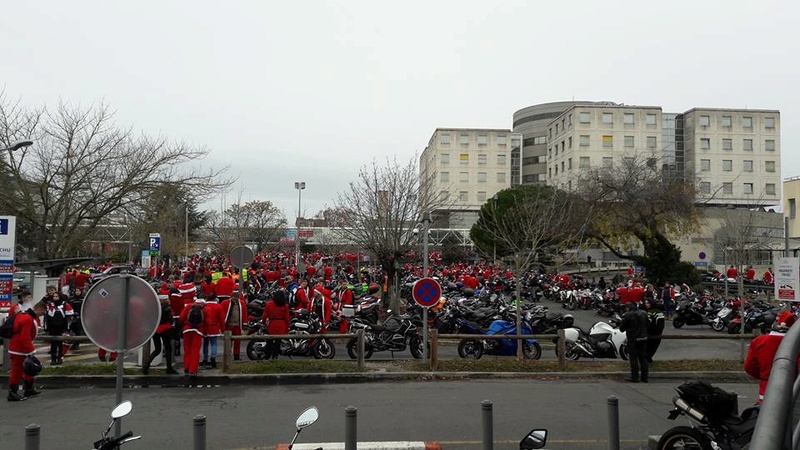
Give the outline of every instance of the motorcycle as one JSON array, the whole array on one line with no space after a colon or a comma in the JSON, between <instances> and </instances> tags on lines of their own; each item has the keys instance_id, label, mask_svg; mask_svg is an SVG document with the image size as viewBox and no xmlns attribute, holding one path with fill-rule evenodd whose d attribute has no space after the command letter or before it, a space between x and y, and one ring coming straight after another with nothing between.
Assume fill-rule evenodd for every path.
<instances>
[{"instance_id":1,"label":"motorcycle","mask_svg":"<svg viewBox=\"0 0 800 450\"><path fill-rule=\"evenodd\" d=\"M313 406L311 406L301 413L296 420L295 426L296 430L295 434L293 438L288 446L288 449L291 450L294 444L302 429L310 426L316 422L319 417L319 412L317 408ZM322 448L320 447L315 450L322 450Z\"/></svg>"},{"instance_id":2,"label":"motorcycle","mask_svg":"<svg viewBox=\"0 0 800 450\"><path fill-rule=\"evenodd\" d=\"M687 325L711 325L717 318L716 311L711 307L705 307L698 302L690 301L683 301L677 305L673 319L673 327L677 329Z\"/></svg>"},{"instance_id":3,"label":"motorcycle","mask_svg":"<svg viewBox=\"0 0 800 450\"><path fill-rule=\"evenodd\" d=\"M328 338L305 338L301 335L319 334L321 330L321 324L315 313L310 313L306 310L302 309L297 311L297 317L291 319L288 334L293 335L298 335L298 338L282 339L280 346L280 354L286 356L312 356L316 359L333 359L335 355L335 347ZM250 340L246 348L246 352L250 360L261 360L266 358L267 341ZM261 321L250 321L247 326L248 330L247 334L266 335L266 327Z\"/></svg>"},{"instance_id":4,"label":"motorcycle","mask_svg":"<svg viewBox=\"0 0 800 450\"><path fill-rule=\"evenodd\" d=\"M379 351L401 352L409 348L412 355L416 360L423 357L423 339L419 332L423 322L419 317L408 314L394 314L389 310L390 315L382 325L376 324L359 317L354 317L349 324L349 333L355 333L360 329L364 329L364 357L368 360L374 352ZM358 338L353 338L347 342L347 352L351 359L356 359L358 355Z\"/></svg>"},{"instance_id":5,"label":"motorcycle","mask_svg":"<svg viewBox=\"0 0 800 450\"><path fill-rule=\"evenodd\" d=\"M517 339L462 339L458 346L458 354L463 358L470 358L479 359L484 354L500 356L513 356L517 354ZM517 335L516 319L512 316L505 320L494 320L486 331L476 327L465 320L465 327L473 326L472 331L478 333L488 335ZM540 344L534 339L524 339L522 346L523 356L527 359L539 360L542 353ZM523 319L521 323L522 334L527 335L532 334L531 327L527 320ZM461 332L471 332L468 328Z\"/></svg>"},{"instance_id":6,"label":"motorcycle","mask_svg":"<svg viewBox=\"0 0 800 450\"><path fill-rule=\"evenodd\" d=\"M93 449L98 450L118 450L120 446L131 441L141 439L141 436L133 436L133 432L129 431L121 436L117 437L109 437L108 435L111 429L116 423L120 419L130 413L132 409L132 403L129 401L124 401L114 408L111 414L112 420L106 430L102 432L100 440L94 442Z\"/></svg>"},{"instance_id":7,"label":"motorcycle","mask_svg":"<svg viewBox=\"0 0 800 450\"><path fill-rule=\"evenodd\" d=\"M620 316L614 316L607 322L596 322L587 333L579 327L565 328L565 358L572 361L576 361L582 357L599 358L620 358L628 361L627 341L626 334L619 329ZM558 337L554 341L556 345L556 354L558 354Z\"/></svg>"},{"instance_id":8,"label":"motorcycle","mask_svg":"<svg viewBox=\"0 0 800 450\"><path fill-rule=\"evenodd\" d=\"M727 392L701 381L685 383L676 388L678 395L673 400L674 407L668 417L673 420L682 415L689 417L691 426L677 426L665 432L658 441L657 450L696 448L701 449L742 449L750 442L759 412L758 405L746 409L738 416L737 394Z\"/></svg>"},{"instance_id":9,"label":"motorcycle","mask_svg":"<svg viewBox=\"0 0 800 450\"><path fill-rule=\"evenodd\" d=\"M751 333L756 329L760 329L761 334L765 334L769 333L780 309L769 309L763 310L755 306L753 306L746 311L744 315L744 333ZM742 327L742 315L737 315L731 319L728 329L728 334L740 334Z\"/></svg>"}]
</instances>

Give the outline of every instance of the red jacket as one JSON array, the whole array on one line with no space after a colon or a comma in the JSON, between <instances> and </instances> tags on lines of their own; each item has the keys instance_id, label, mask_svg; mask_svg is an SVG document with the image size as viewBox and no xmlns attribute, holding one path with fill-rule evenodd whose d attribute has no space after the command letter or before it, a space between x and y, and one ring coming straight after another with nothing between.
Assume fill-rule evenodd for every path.
<instances>
[{"instance_id":1,"label":"red jacket","mask_svg":"<svg viewBox=\"0 0 800 450\"><path fill-rule=\"evenodd\" d=\"M269 301L264 308L263 320L267 321L267 332L271 335L284 335L288 333L290 320L289 309L288 305L279 306L273 301Z\"/></svg>"},{"instance_id":2,"label":"red jacket","mask_svg":"<svg viewBox=\"0 0 800 450\"><path fill-rule=\"evenodd\" d=\"M240 323L238 327L228 326L228 319L231 313L231 306L234 304L235 300L229 299L223 300L220 305L223 313L223 319L224 329L227 330L235 328L239 328L240 331L247 320L247 305L244 299L240 297L239 299L240 315Z\"/></svg>"},{"instance_id":3,"label":"red jacket","mask_svg":"<svg viewBox=\"0 0 800 450\"><path fill-rule=\"evenodd\" d=\"M218 298L230 298L233 294L234 289L235 291L235 281L229 276L224 276L217 281L215 287L215 292Z\"/></svg>"},{"instance_id":4,"label":"red jacket","mask_svg":"<svg viewBox=\"0 0 800 450\"><path fill-rule=\"evenodd\" d=\"M14 319L13 332L14 333L9 342L8 347L9 354L20 355L26 356L35 353L35 348L33 342L37 335L38 319L33 316L28 312L16 314Z\"/></svg>"},{"instance_id":5,"label":"red jacket","mask_svg":"<svg viewBox=\"0 0 800 450\"><path fill-rule=\"evenodd\" d=\"M311 305L311 300L313 296L313 290L310 286L306 286L306 288L298 288L295 294L296 305L295 310L305 309L310 311Z\"/></svg>"},{"instance_id":6,"label":"red jacket","mask_svg":"<svg viewBox=\"0 0 800 450\"><path fill-rule=\"evenodd\" d=\"M205 336L220 336L224 328L225 320L224 312L220 304L215 302L206 302L204 309L204 325L205 329L204 332Z\"/></svg>"},{"instance_id":7,"label":"red jacket","mask_svg":"<svg viewBox=\"0 0 800 450\"><path fill-rule=\"evenodd\" d=\"M195 333L203 336L205 332L205 317L204 318L204 323L196 328L192 327L188 322L188 316L192 306L197 304L201 305L205 308L205 302L195 302L186 305L180 315L179 320L182 327L182 333ZM204 316L207 316L207 315L204 310Z\"/></svg>"},{"instance_id":8,"label":"red jacket","mask_svg":"<svg viewBox=\"0 0 800 450\"><path fill-rule=\"evenodd\" d=\"M759 336L752 340L744 365L744 369L746 373L760 381L759 386L759 404L763 400L765 393L774 358L778 348L785 334L774 332L768 334ZM800 356L797 362L800 363Z\"/></svg>"}]
</instances>

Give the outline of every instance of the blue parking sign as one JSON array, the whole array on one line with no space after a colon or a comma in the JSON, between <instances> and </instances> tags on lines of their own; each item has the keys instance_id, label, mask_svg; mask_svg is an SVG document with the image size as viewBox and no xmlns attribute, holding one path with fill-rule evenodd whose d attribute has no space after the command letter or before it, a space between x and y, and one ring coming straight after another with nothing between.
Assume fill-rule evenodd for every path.
<instances>
[{"instance_id":1,"label":"blue parking sign","mask_svg":"<svg viewBox=\"0 0 800 450\"><path fill-rule=\"evenodd\" d=\"M8 219L0 219L0 235L8 235L9 221Z\"/></svg>"}]
</instances>

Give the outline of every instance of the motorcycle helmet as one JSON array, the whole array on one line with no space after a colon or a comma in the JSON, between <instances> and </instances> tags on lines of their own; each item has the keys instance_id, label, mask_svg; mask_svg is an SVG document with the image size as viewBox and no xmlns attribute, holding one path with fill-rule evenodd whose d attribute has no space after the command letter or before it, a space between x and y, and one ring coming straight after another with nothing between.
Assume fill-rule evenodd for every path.
<instances>
[{"instance_id":1,"label":"motorcycle helmet","mask_svg":"<svg viewBox=\"0 0 800 450\"><path fill-rule=\"evenodd\" d=\"M563 316L563 327L565 328L569 328L573 327L574 323L574 319L573 315L569 314L567 314Z\"/></svg>"},{"instance_id":2,"label":"motorcycle helmet","mask_svg":"<svg viewBox=\"0 0 800 450\"><path fill-rule=\"evenodd\" d=\"M380 291L380 287L375 283L371 283L373 284L370 284L367 291L369 295L373 295L379 292Z\"/></svg>"},{"instance_id":3,"label":"motorcycle helmet","mask_svg":"<svg viewBox=\"0 0 800 450\"><path fill-rule=\"evenodd\" d=\"M469 288L465 288L464 290L463 288L463 294L466 298L470 298L474 296L475 295L475 291L473 289Z\"/></svg>"},{"instance_id":4,"label":"motorcycle helmet","mask_svg":"<svg viewBox=\"0 0 800 450\"><path fill-rule=\"evenodd\" d=\"M40 361L33 355L28 355L25 359L23 363L23 371L26 375L31 376L36 376L41 373L42 369L42 365Z\"/></svg>"},{"instance_id":5,"label":"motorcycle helmet","mask_svg":"<svg viewBox=\"0 0 800 450\"><path fill-rule=\"evenodd\" d=\"M787 311L781 313L777 318L773 324L773 329L776 331L785 333L794 324L796 320L796 316L791 312Z\"/></svg>"}]
</instances>

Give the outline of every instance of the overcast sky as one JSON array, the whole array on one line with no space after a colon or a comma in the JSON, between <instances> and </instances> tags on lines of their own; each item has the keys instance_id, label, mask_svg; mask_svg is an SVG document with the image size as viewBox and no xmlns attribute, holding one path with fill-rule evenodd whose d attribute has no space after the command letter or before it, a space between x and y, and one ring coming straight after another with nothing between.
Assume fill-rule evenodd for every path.
<instances>
[{"instance_id":1,"label":"overcast sky","mask_svg":"<svg viewBox=\"0 0 800 450\"><path fill-rule=\"evenodd\" d=\"M306 181L302 209L307 217L332 203L336 193L346 189L362 164L396 155L402 162L419 155L436 127L510 128L514 111L535 103L575 99L663 106L665 112L682 112L694 106L780 109L782 125L782 177L800 176L800 161L795 150L800 141L794 130L800 129L800 25L800 2L792 0L549 1L283 1L20 1L4 0L0 5L0 80L7 96L33 106L54 105L60 100L86 105L103 100L117 111L119 125L212 148L205 165L227 165L239 181L225 197L232 204L241 192L244 200L271 200L291 219L298 213L294 181ZM207 207L220 208L221 199L208 199Z\"/></svg>"}]
</instances>

